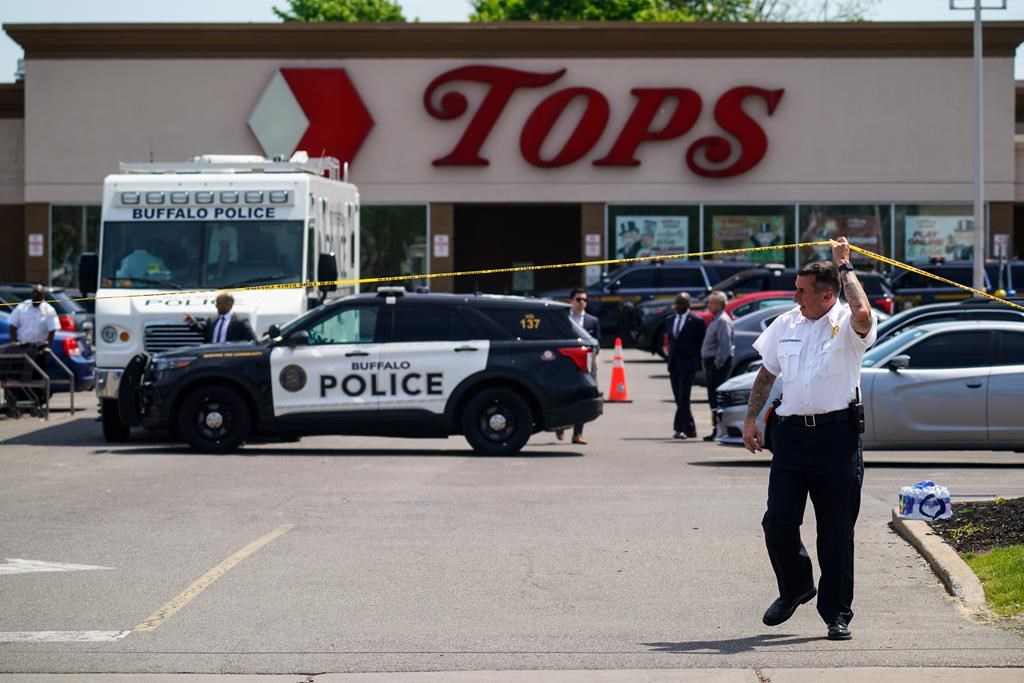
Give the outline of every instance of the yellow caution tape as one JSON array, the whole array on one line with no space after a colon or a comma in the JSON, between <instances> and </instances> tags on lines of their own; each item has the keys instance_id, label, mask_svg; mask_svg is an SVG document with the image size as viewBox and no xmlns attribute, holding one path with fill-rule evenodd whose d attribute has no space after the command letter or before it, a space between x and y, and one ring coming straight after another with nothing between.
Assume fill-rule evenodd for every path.
<instances>
[{"instance_id":1,"label":"yellow caution tape","mask_svg":"<svg viewBox=\"0 0 1024 683\"><path fill-rule=\"evenodd\" d=\"M78 301L160 296L174 296L229 292L260 291L314 287L330 285L340 286L390 283L414 280L428 280L440 278L472 276L595 266L616 265L643 262L735 255L819 246L830 246L831 242L826 240L761 247L752 247L639 257L610 259L552 264L510 267L383 277L270 284L218 289L172 290L153 292L120 294L100 297L79 297L71 300ZM959 288L978 296L993 300L1022 311L1024 307L1009 301L933 274L850 244L851 250L876 260ZM18 305L0 303L0 307Z\"/></svg>"}]
</instances>

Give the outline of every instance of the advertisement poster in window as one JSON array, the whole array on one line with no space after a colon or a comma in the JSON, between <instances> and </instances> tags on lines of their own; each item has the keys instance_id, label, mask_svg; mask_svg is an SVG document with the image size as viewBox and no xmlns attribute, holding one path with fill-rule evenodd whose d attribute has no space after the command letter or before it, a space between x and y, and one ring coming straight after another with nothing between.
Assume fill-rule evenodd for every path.
<instances>
[{"instance_id":1,"label":"advertisement poster in window","mask_svg":"<svg viewBox=\"0 0 1024 683\"><path fill-rule=\"evenodd\" d=\"M785 216L717 215L712 218L712 250L742 249L752 247L764 247L784 244L785 226ZM726 261L781 262L785 259L783 251L767 251L718 256L714 258Z\"/></svg>"},{"instance_id":2,"label":"advertisement poster in window","mask_svg":"<svg viewBox=\"0 0 1024 683\"><path fill-rule=\"evenodd\" d=\"M970 216L935 216L907 215L905 223L905 259L911 263L926 263L932 258L943 258L947 260L969 260L973 258L974 223Z\"/></svg>"},{"instance_id":3,"label":"advertisement poster in window","mask_svg":"<svg viewBox=\"0 0 1024 683\"><path fill-rule=\"evenodd\" d=\"M818 211L813 211L810 215L808 225L801 237L801 242L813 242L830 240L844 235L850 244L880 254L884 254L884 243L882 235L881 220L879 214L859 214L831 215ZM801 263L819 260L828 260L832 258L830 245L801 248ZM870 262L870 258L857 252L851 252L851 259L855 262Z\"/></svg>"},{"instance_id":4,"label":"advertisement poster in window","mask_svg":"<svg viewBox=\"0 0 1024 683\"><path fill-rule=\"evenodd\" d=\"M689 220L688 216L618 216L616 220L616 258L632 258L654 256L661 254L672 254L685 253L688 249Z\"/></svg>"}]
</instances>

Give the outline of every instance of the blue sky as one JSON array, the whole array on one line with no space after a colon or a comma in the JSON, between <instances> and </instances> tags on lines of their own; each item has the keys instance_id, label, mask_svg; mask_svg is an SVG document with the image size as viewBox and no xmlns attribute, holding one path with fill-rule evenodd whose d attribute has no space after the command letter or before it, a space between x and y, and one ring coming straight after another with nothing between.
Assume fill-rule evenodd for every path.
<instances>
[{"instance_id":1,"label":"blue sky","mask_svg":"<svg viewBox=\"0 0 1024 683\"><path fill-rule=\"evenodd\" d=\"M0 23L157 22L272 22L277 20L271 11L272 6L286 6L285 0L90 0L0 0ZM971 11L950 11L948 0L876 0L869 14L870 19L878 21L969 21L972 17ZM470 3L466 0L399 0L408 19L417 17L422 21L465 21L470 13ZM0 38L0 82L13 82L16 61L22 54L21 48L4 34ZM985 20L1024 20L1024 0L1008 0L1006 10L985 11ZM1017 79L1024 79L1024 51L1019 51L1016 65ZM982 0L986 4L999 4L999 0ZM971 0L958 0L958 4L969 4Z\"/></svg>"}]
</instances>

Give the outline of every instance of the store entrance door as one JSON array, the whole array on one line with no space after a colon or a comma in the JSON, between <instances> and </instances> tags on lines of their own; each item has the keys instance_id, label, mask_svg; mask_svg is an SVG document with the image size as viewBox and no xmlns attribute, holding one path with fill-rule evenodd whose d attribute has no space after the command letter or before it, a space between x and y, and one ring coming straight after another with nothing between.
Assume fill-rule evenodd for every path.
<instances>
[{"instance_id":1,"label":"store entrance door","mask_svg":"<svg viewBox=\"0 0 1024 683\"><path fill-rule=\"evenodd\" d=\"M581 208L579 204L485 204L463 204L454 206L454 267L458 271L571 262L581 260ZM530 294L555 289L569 288L581 282L582 276L579 267L547 270L458 277L454 279L454 292L479 292L501 294Z\"/></svg>"}]
</instances>

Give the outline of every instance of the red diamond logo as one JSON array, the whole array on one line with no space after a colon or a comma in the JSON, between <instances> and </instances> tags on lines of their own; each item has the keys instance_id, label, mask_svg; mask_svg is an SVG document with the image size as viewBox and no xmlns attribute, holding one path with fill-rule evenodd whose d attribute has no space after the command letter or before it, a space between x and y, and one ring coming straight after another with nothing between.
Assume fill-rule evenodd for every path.
<instances>
[{"instance_id":1,"label":"red diamond logo","mask_svg":"<svg viewBox=\"0 0 1024 683\"><path fill-rule=\"evenodd\" d=\"M374 124L373 119L344 69L317 69L285 68L276 73L261 95L248 120L248 124L267 156L283 155L288 157L297 150L304 150L311 156L332 156L343 162L352 162Z\"/></svg>"}]
</instances>

